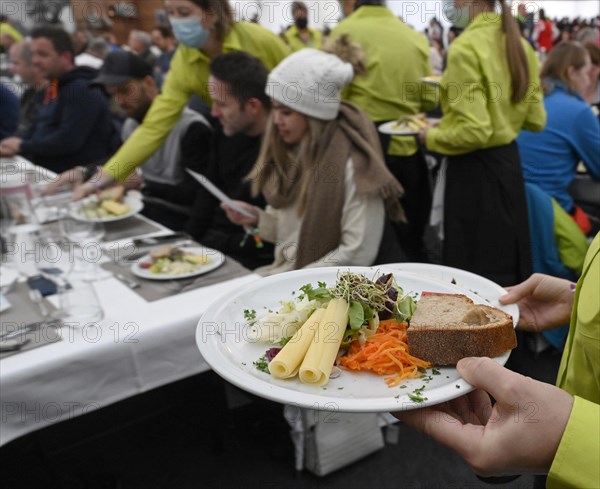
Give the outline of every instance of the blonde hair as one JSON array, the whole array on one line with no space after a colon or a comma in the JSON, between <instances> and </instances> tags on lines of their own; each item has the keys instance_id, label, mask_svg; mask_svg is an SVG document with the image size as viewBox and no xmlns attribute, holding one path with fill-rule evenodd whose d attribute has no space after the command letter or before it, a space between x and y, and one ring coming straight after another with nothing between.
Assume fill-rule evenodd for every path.
<instances>
[{"instance_id":1,"label":"blonde hair","mask_svg":"<svg viewBox=\"0 0 600 489\"><path fill-rule=\"evenodd\" d=\"M558 80L574 90L576 89L569 79L569 68L573 67L577 70L582 68L586 63L589 56L588 50L580 43L575 41L563 41L556 45L549 54L544 64L541 72L541 76L545 94L547 95L553 91L554 87L553 80Z\"/></svg>"},{"instance_id":2,"label":"blonde hair","mask_svg":"<svg viewBox=\"0 0 600 489\"><path fill-rule=\"evenodd\" d=\"M519 27L516 21L513 17L509 5L503 0L499 0L502 10L502 24L506 39L506 54L512 81L512 102L516 104L522 101L526 96L530 80L529 66ZM493 9L496 0L488 0Z\"/></svg>"},{"instance_id":3,"label":"blonde hair","mask_svg":"<svg viewBox=\"0 0 600 489\"><path fill-rule=\"evenodd\" d=\"M320 152L324 149L322 142L330 140L337 125L337 120L326 121L307 116L308 128L306 133L300 143L295 146L291 146L284 142L271 116L268 121L257 161L249 178L252 182L252 192L254 196L259 195L266 184L269 178L273 178L279 187L283 188L286 181L295 181L300 184L298 216L302 216L305 210L309 186L318 176L318 170L314 164L319 161ZM267 171L268 167L272 167L272 171Z\"/></svg>"},{"instance_id":4,"label":"blonde hair","mask_svg":"<svg viewBox=\"0 0 600 489\"><path fill-rule=\"evenodd\" d=\"M367 62L366 55L362 47L359 43L351 41L347 34L341 36L332 40L330 38L323 44L322 49L324 51L335 55L344 61L352 65L356 77L367 73Z\"/></svg>"}]
</instances>

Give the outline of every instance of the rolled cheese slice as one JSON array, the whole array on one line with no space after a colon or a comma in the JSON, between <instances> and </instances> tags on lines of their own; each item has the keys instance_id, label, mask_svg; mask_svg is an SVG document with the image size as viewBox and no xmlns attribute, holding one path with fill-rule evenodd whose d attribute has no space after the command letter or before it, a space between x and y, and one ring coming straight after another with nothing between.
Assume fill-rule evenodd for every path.
<instances>
[{"instance_id":1,"label":"rolled cheese slice","mask_svg":"<svg viewBox=\"0 0 600 489\"><path fill-rule=\"evenodd\" d=\"M327 309L317 309L268 365L269 370L272 376L281 379L285 379L295 376L315 336L315 333L323 319Z\"/></svg>"},{"instance_id":2,"label":"rolled cheese slice","mask_svg":"<svg viewBox=\"0 0 600 489\"><path fill-rule=\"evenodd\" d=\"M129 205L110 200L106 200L101 202L100 206L107 211L116 216L125 215L129 210Z\"/></svg>"},{"instance_id":3,"label":"rolled cheese slice","mask_svg":"<svg viewBox=\"0 0 600 489\"><path fill-rule=\"evenodd\" d=\"M311 344L299 370L299 378L304 383L322 386L328 383L330 374L340 347L348 321L348 303L343 299L332 299L328 306L323 320L316 331L314 339Z\"/></svg>"}]
</instances>

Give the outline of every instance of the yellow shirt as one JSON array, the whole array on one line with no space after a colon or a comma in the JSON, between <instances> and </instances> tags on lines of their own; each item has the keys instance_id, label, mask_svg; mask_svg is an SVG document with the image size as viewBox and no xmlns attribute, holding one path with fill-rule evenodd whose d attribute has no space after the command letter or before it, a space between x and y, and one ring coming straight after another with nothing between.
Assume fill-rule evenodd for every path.
<instances>
[{"instance_id":1,"label":"yellow shirt","mask_svg":"<svg viewBox=\"0 0 600 489\"><path fill-rule=\"evenodd\" d=\"M557 380L557 386L575 396L575 400L570 417L549 473L547 483L547 488L585 488L600 487L600 232L595 238L588 251L576 293L574 307L569 334L565 347Z\"/></svg>"},{"instance_id":2,"label":"yellow shirt","mask_svg":"<svg viewBox=\"0 0 600 489\"><path fill-rule=\"evenodd\" d=\"M159 148L179 119L192 94L198 94L205 102L210 103L208 89L209 69L210 59L199 50L180 45L174 56L161 93L154 101L143 122L122 147L104 166L104 171L121 182ZM260 59L270 71L291 52L277 35L254 23L241 22L235 24L225 38L223 44L223 52L244 51Z\"/></svg>"},{"instance_id":3,"label":"yellow shirt","mask_svg":"<svg viewBox=\"0 0 600 489\"><path fill-rule=\"evenodd\" d=\"M526 40L522 40L526 53L530 78L530 87L524 100L516 104L512 104L512 83L506 55L505 36L502 30L502 17L496 13L489 12L478 15L459 37L453 42L449 50L448 63L441 82L441 99L444 116L438 128L431 129L427 136L427 149L445 154L456 155L508 144L515 139L522 129L538 132L545 127L546 117L537 59L533 50Z\"/></svg>"},{"instance_id":4,"label":"yellow shirt","mask_svg":"<svg viewBox=\"0 0 600 489\"><path fill-rule=\"evenodd\" d=\"M0 45L3 45L2 38L6 36L10 37L14 42L18 42L24 39L20 32L16 29L10 24L6 22L2 22L0 25Z\"/></svg>"},{"instance_id":5,"label":"yellow shirt","mask_svg":"<svg viewBox=\"0 0 600 489\"><path fill-rule=\"evenodd\" d=\"M361 7L340 23L332 32L330 37L334 39L344 34L348 35L351 40L361 44L366 55L369 70L365 76L357 76L343 93L344 99L355 104L365 111L374 122L388 121L432 109L437 105L438 91L436 87L420 82L421 78L431 75L430 57L430 48L426 37L410 28L399 19L387 7L366 5ZM414 137L394 138L388 152L393 155L407 156L413 154L418 150Z\"/></svg>"},{"instance_id":6,"label":"yellow shirt","mask_svg":"<svg viewBox=\"0 0 600 489\"><path fill-rule=\"evenodd\" d=\"M304 40L300 37L300 33L297 26L293 25L282 34L283 40L288 44L291 49L295 52L305 48L321 49L322 43L322 33L319 31L314 29L308 28L308 39L305 44Z\"/></svg>"}]
</instances>

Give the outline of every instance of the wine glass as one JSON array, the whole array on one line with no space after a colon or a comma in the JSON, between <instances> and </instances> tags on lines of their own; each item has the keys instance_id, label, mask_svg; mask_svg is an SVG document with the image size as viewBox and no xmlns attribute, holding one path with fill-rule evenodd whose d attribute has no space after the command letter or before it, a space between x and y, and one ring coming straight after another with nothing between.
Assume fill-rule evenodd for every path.
<instances>
[{"instance_id":1,"label":"wine glass","mask_svg":"<svg viewBox=\"0 0 600 489\"><path fill-rule=\"evenodd\" d=\"M99 267L98 263L102 256L101 242L107 232L103 223L98 221L87 221L75 219L70 215L66 215L60 222L60 226L61 234L67 238L79 248L81 262L87 264L84 268L85 275L83 279L90 282L100 280L113 276Z\"/></svg>"}]
</instances>

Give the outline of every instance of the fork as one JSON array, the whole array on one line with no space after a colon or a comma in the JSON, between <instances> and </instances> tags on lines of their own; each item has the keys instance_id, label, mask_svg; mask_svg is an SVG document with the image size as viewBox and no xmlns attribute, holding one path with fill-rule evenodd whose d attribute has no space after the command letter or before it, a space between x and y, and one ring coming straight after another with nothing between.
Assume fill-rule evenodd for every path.
<instances>
[{"instance_id":1,"label":"fork","mask_svg":"<svg viewBox=\"0 0 600 489\"><path fill-rule=\"evenodd\" d=\"M130 288L135 289L141 286L141 284L140 283L130 279L121 274L115 274L115 277Z\"/></svg>"},{"instance_id":2,"label":"fork","mask_svg":"<svg viewBox=\"0 0 600 489\"><path fill-rule=\"evenodd\" d=\"M39 309L40 313L42 317L48 317L49 313L46 307L43 302L43 298L40 291L37 289L29 289L29 297L32 302L36 304Z\"/></svg>"}]
</instances>

